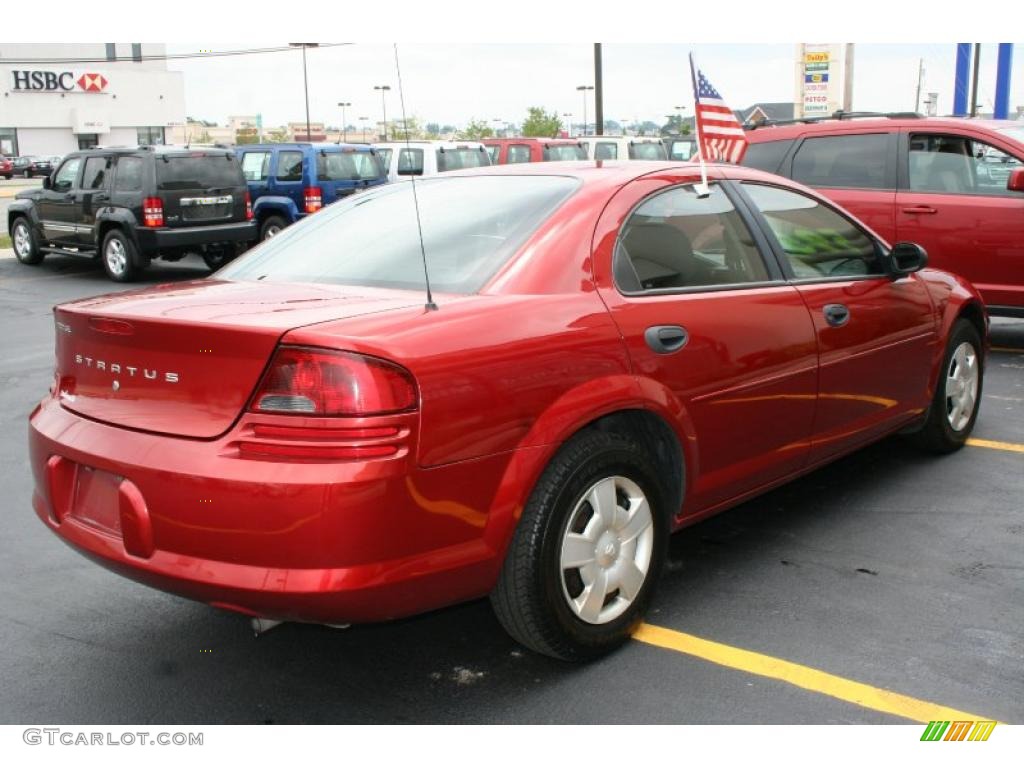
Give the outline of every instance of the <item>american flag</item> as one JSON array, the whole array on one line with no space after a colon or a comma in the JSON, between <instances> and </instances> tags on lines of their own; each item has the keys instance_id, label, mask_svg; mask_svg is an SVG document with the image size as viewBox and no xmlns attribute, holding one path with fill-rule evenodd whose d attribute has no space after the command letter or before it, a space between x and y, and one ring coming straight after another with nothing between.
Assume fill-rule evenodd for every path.
<instances>
[{"instance_id":1,"label":"american flag","mask_svg":"<svg viewBox=\"0 0 1024 768\"><path fill-rule=\"evenodd\" d=\"M734 163L739 163L745 152L748 142L741 125L730 108L726 105L721 96L703 73L695 65L691 56L690 60L695 92L695 113L700 144L700 151L704 161L724 161Z\"/></svg>"}]
</instances>

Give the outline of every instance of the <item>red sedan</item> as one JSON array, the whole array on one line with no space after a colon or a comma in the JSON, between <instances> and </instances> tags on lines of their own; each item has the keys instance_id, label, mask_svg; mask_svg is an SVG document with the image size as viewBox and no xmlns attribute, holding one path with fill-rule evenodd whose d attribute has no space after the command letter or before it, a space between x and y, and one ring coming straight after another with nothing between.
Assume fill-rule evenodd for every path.
<instances>
[{"instance_id":1,"label":"red sedan","mask_svg":"<svg viewBox=\"0 0 1024 768\"><path fill-rule=\"evenodd\" d=\"M332 206L254 249L212 278L72 302L55 308L57 368L51 392L29 417L35 512L60 538L104 566L146 584L253 617L327 623L380 621L489 595L503 626L529 648L568 660L593 656L623 641L649 604L671 532L763 492L886 435L903 431L931 451L954 451L971 433L980 400L988 320L977 291L956 276L925 268L926 254L910 242L890 246L835 205L790 181L740 167L711 167L709 193L698 194L694 165L633 161L494 167L381 187ZM425 301L424 261L437 307Z\"/></svg>"}]
</instances>

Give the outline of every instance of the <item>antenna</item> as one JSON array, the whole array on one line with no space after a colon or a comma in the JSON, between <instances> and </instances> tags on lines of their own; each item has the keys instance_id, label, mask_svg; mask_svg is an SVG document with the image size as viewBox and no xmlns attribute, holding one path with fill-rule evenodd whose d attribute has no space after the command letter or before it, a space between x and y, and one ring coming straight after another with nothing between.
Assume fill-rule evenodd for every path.
<instances>
[{"instance_id":1,"label":"antenna","mask_svg":"<svg viewBox=\"0 0 1024 768\"><path fill-rule=\"evenodd\" d=\"M698 159L702 180L700 184L693 186L698 198L705 198L710 196L710 190L707 180L707 176L700 125L699 104L699 96L696 73L696 68L692 52L689 55L694 96L694 125L697 138L697 143Z\"/></svg>"},{"instance_id":2,"label":"antenna","mask_svg":"<svg viewBox=\"0 0 1024 768\"><path fill-rule=\"evenodd\" d=\"M433 301L429 278L420 214L416 189L415 175L410 175L419 240L425 280L427 299L425 309L434 311L438 310L437 304ZM394 47L395 62L403 124L405 131L406 148L411 151L411 146L404 102L404 94L398 56L397 42Z\"/></svg>"}]
</instances>

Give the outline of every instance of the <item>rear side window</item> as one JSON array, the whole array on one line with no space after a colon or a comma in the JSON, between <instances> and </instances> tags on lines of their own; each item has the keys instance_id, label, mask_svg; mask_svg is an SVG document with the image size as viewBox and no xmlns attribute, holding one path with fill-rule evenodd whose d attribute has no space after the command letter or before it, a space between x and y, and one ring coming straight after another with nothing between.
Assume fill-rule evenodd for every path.
<instances>
[{"instance_id":1,"label":"rear side window","mask_svg":"<svg viewBox=\"0 0 1024 768\"><path fill-rule=\"evenodd\" d=\"M265 181L269 174L269 164L271 156L271 152L248 152L244 154L241 165L243 172L246 181Z\"/></svg>"},{"instance_id":2,"label":"rear side window","mask_svg":"<svg viewBox=\"0 0 1024 768\"><path fill-rule=\"evenodd\" d=\"M508 164L530 163L530 147L522 144L512 144L508 146L506 162Z\"/></svg>"},{"instance_id":3,"label":"rear side window","mask_svg":"<svg viewBox=\"0 0 1024 768\"><path fill-rule=\"evenodd\" d=\"M143 162L141 158L135 157L120 157L117 162L114 187L115 191L130 192L142 191L143 183Z\"/></svg>"},{"instance_id":4,"label":"rear side window","mask_svg":"<svg viewBox=\"0 0 1024 768\"><path fill-rule=\"evenodd\" d=\"M87 159L83 176L82 189L89 190L97 190L106 188L109 176L108 171L108 167L110 161L108 157L91 157Z\"/></svg>"},{"instance_id":5,"label":"rear side window","mask_svg":"<svg viewBox=\"0 0 1024 768\"><path fill-rule=\"evenodd\" d=\"M793 161L792 178L809 186L820 187L885 189L888 185L887 163L888 133L818 137L805 139L798 149Z\"/></svg>"},{"instance_id":6,"label":"rear side window","mask_svg":"<svg viewBox=\"0 0 1024 768\"><path fill-rule=\"evenodd\" d=\"M241 169L232 155L218 155L194 154L185 156L168 156L156 159L156 172L158 189L166 191L238 187L244 185Z\"/></svg>"},{"instance_id":7,"label":"rear side window","mask_svg":"<svg viewBox=\"0 0 1024 768\"><path fill-rule=\"evenodd\" d=\"M763 215L783 250L796 279L855 277L883 274L883 270L875 241L849 220L810 197L793 191L767 185L743 182L744 188L756 207Z\"/></svg>"},{"instance_id":8,"label":"rear side window","mask_svg":"<svg viewBox=\"0 0 1024 768\"><path fill-rule=\"evenodd\" d=\"M582 146L577 144L568 144L564 145L556 145L543 147L543 160L548 161L559 161L582 160L587 159L586 149Z\"/></svg>"},{"instance_id":9,"label":"rear side window","mask_svg":"<svg viewBox=\"0 0 1024 768\"><path fill-rule=\"evenodd\" d=\"M319 181L327 181L350 180L355 181L377 179L383 174L376 155L361 150L360 152L337 152L317 155L317 176Z\"/></svg>"},{"instance_id":10,"label":"rear side window","mask_svg":"<svg viewBox=\"0 0 1024 768\"><path fill-rule=\"evenodd\" d=\"M631 142L629 145L629 158L639 160L667 160L668 156L664 145L660 141L656 142Z\"/></svg>"},{"instance_id":11,"label":"rear side window","mask_svg":"<svg viewBox=\"0 0 1024 768\"><path fill-rule=\"evenodd\" d=\"M283 151L279 153L276 177L277 181L288 182L292 182L301 181L303 177L303 153L296 151Z\"/></svg>"},{"instance_id":12,"label":"rear side window","mask_svg":"<svg viewBox=\"0 0 1024 768\"><path fill-rule=\"evenodd\" d=\"M618 151L617 145L613 142L597 142L594 146L594 160L617 159Z\"/></svg>"},{"instance_id":13,"label":"rear side window","mask_svg":"<svg viewBox=\"0 0 1024 768\"><path fill-rule=\"evenodd\" d=\"M489 165L489 157L486 152L478 148L472 148L441 149L437 150L437 165L440 172L480 167ZM512 146L509 146L509 159L511 156ZM506 162L514 162L510 159Z\"/></svg>"},{"instance_id":14,"label":"rear side window","mask_svg":"<svg viewBox=\"0 0 1024 768\"><path fill-rule=\"evenodd\" d=\"M699 198L691 186L676 187L648 198L637 207L624 224L618 239L613 263L616 283L625 293L764 282L769 280L769 273L749 231L729 199L718 185L712 185L710 197Z\"/></svg>"},{"instance_id":15,"label":"rear side window","mask_svg":"<svg viewBox=\"0 0 1024 768\"><path fill-rule=\"evenodd\" d=\"M793 143L792 139L783 141L773 141L749 144L742 160L742 165L770 173L778 173L783 160Z\"/></svg>"}]
</instances>

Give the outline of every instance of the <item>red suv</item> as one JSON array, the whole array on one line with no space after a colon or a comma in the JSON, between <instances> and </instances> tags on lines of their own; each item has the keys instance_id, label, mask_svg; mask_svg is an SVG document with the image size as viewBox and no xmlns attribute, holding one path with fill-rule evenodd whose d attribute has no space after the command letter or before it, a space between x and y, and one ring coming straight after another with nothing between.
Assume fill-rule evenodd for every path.
<instances>
[{"instance_id":1,"label":"red suv","mask_svg":"<svg viewBox=\"0 0 1024 768\"><path fill-rule=\"evenodd\" d=\"M482 141L491 159L491 165L554 161L577 160L587 160L586 146L574 139L545 139L516 137L518 138L486 139Z\"/></svg>"},{"instance_id":2,"label":"red suv","mask_svg":"<svg viewBox=\"0 0 1024 768\"><path fill-rule=\"evenodd\" d=\"M844 207L889 241L912 241L926 248L931 265L963 275L979 289L991 314L1024 316L1024 123L975 119L925 118L912 114L863 117L838 115L828 119L769 125L748 130L749 146L743 164L782 175L815 188Z\"/></svg>"}]
</instances>

